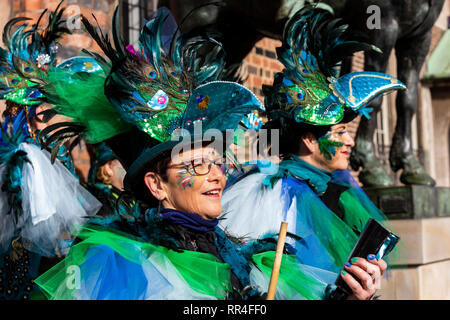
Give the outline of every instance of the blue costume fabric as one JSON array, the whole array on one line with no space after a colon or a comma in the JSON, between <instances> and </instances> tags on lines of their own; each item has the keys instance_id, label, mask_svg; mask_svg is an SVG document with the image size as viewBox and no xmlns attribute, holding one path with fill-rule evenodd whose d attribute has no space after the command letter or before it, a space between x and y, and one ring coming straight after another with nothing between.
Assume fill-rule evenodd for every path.
<instances>
[{"instance_id":1,"label":"blue costume fabric","mask_svg":"<svg viewBox=\"0 0 450 320\"><path fill-rule=\"evenodd\" d=\"M242 243L230 241L227 235L218 228L199 234L214 234L214 245L218 254L216 255L200 251L187 250L180 245L180 236L175 225L180 225L159 214L156 209L150 209L144 215L145 224L142 219L123 223L105 223L102 227L91 224L85 226L79 236L81 240L72 247L64 260L37 279L35 281L50 299L125 299L130 300L153 299L248 299L261 298L268 287L274 257L275 241ZM327 283L322 281L334 274L311 267L302 267L294 261L292 255L283 255L282 266L278 283L276 299L322 299ZM232 283L231 274L236 276L240 284L239 291ZM192 224L184 220L184 226Z\"/></svg>"},{"instance_id":2,"label":"blue costume fabric","mask_svg":"<svg viewBox=\"0 0 450 320\"><path fill-rule=\"evenodd\" d=\"M87 235L81 235L83 241L75 245L72 250L76 250L87 242L97 243L85 252L80 268L83 280L75 294L69 296L74 299L125 299L130 300L153 299L209 299L217 297L206 295L198 290L193 290L180 274L180 268L190 268L195 274L195 267L186 257L185 266L177 265L182 259L183 249L176 245L176 241L166 229L167 226L180 223L186 226L197 228L199 224L208 225L203 233L215 231L216 221L210 222L204 220L199 216L192 220L193 213L189 214L189 218L182 220L181 215L187 213L175 210L166 210L160 215L153 208L145 213L146 221L153 224L150 226L129 220L123 228L124 224L110 223L105 222L104 228L94 227L91 223ZM238 253L238 246L232 243L220 229L215 234L215 244L222 259L226 262L244 285L249 284L248 261ZM141 247L144 241L153 249L153 244L171 241L171 249L167 256L168 248L161 246L149 255ZM57 299L62 297L69 298L59 290L65 291L63 283L60 288L54 291L51 297ZM37 282L46 289L45 280L49 276L45 274ZM173 255L181 254L179 261L172 259ZM119 230L127 229L125 234ZM103 239L98 242L95 237ZM215 260L213 256L207 259ZM215 272L212 268L211 275ZM190 278L193 282L196 278ZM205 290L211 292L217 290ZM50 270L50 274L55 271Z\"/></svg>"},{"instance_id":3,"label":"blue costume fabric","mask_svg":"<svg viewBox=\"0 0 450 320\"><path fill-rule=\"evenodd\" d=\"M288 231L301 239L289 238L285 241L294 248L297 261L302 264L333 273L335 277L322 278L332 286L338 273L343 267L346 260L369 218L373 218L392 230L384 215L369 199L348 171L331 173L314 167L305 162L294 155L290 155L288 159L281 162L276 173L262 173L254 170L226 188L222 199L223 211L219 226L234 236L255 239L262 238L265 234L278 232L282 221L288 221ZM342 186L344 191L339 195L338 204L344 215L340 217L328 207L321 198L332 183Z\"/></svg>"}]
</instances>

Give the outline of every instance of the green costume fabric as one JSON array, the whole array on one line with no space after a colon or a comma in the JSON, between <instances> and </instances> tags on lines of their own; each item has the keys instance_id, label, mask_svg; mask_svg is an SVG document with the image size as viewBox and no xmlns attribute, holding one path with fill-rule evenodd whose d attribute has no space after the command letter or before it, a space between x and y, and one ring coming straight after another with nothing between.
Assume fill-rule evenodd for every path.
<instances>
[{"instance_id":1,"label":"green costume fabric","mask_svg":"<svg viewBox=\"0 0 450 320\"><path fill-rule=\"evenodd\" d=\"M283 254L277 284L277 291L281 291L285 298L296 299L300 294L303 299L312 300L320 300L324 298L325 293L326 283L314 276L312 271L308 273L305 269L305 266L300 265L296 260L295 255ZM252 259L258 269L260 269L269 280L271 276L275 257L275 251L269 251L253 255Z\"/></svg>"},{"instance_id":2,"label":"green costume fabric","mask_svg":"<svg viewBox=\"0 0 450 320\"><path fill-rule=\"evenodd\" d=\"M64 285L68 278L67 268L73 266L81 267L86 260L85 258L89 250L99 245L107 246L126 259L137 264L142 264L142 259L149 258L157 268L164 268L164 257L175 267L181 276L195 292L223 300L231 289L229 281L230 275L230 266L220 262L210 254L190 251L176 252L163 247L140 241L136 238L134 239L129 235L122 234L121 232L91 227L84 227L78 237L84 240L72 247L64 260L44 274L34 280L51 299L73 299L76 295L76 289L71 289ZM114 281L114 279L98 279L104 281ZM172 277L178 277L174 273ZM83 281L83 274L80 279Z\"/></svg>"}]
</instances>

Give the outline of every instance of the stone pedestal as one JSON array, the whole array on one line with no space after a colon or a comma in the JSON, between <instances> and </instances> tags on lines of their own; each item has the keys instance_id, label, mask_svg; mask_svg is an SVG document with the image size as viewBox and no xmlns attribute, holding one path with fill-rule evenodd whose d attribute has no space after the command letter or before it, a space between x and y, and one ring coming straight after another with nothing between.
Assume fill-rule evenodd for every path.
<instances>
[{"instance_id":1,"label":"stone pedestal","mask_svg":"<svg viewBox=\"0 0 450 320\"><path fill-rule=\"evenodd\" d=\"M432 187L416 185L410 186L393 187L379 188L368 188L364 190L369 197L380 210L384 212L389 219L416 219L438 217L446 217L450 216L450 188L446 187Z\"/></svg>"},{"instance_id":2,"label":"stone pedestal","mask_svg":"<svg viewBox=\"0 0 450 320\"><path fill-rule=\"evenodd\" d=\"M399 235L401 239L400 245L405 253L390 269L387 278L383 279L380 299L409 300L450 299L450 188L440 187L435 188L422 186L404 186L406 187L374 188L365 190L371 199L389 218L394 229L393 231Z\"/></svg>"}]
</instances>

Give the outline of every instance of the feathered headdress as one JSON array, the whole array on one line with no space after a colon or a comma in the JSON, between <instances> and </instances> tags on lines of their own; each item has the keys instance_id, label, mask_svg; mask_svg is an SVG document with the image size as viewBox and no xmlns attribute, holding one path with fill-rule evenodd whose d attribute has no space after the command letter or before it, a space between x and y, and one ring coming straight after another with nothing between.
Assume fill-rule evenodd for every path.
<instances>
[{"instance_id":1,"label":"feathered headdress","mask_svg":"<svg viewBox=\"0 0 450 320\"><path fill-rule=\"evenodd\" d=\"M6 123L0 123L0 154L1 174L0 181L2 181L1 192L5 192L9 209L7 214L13 214L16 222L21 211L22 203L22 194L21 190L22 182L22 172L23 164L29 161L27 158L27 153L19 148L20 144L27 141L29 137L26 127L26 118L22 116L14 118L10 124Z\"/></svg>"},{"instance_id":2,"label":"feathered headdress","mask_svg":"<svg viewBox=\"0 0 450 320\"><path fill-rule=\"evenodd\" d=\"M124 132L128 131L132 126L120 118L117 112L108 100L104 94L104 85L109 69L105 70L106 66L101 66L94 58L85 56L77 56L66 60L48 70L44 77L39 79L39 91L44 95L41 99L51 104L52 108L41 112L45 123L57 114L61 114L72 119L68 121L57 122L44 128L40 133L43 145L52 148L52 162L54 160L59 148L65 144L68 140L72 139L69 151L84 138L87 143L96 144Z\"/></svg>"},{"instance_id":3,"label":"feathered headdress","mask_svg":"<svg viewBox=\"0 0 450 320\"><path fill-rule=\"evenodd\" d=\"M277 49L278 58L285 68L281 73L276 74L273 86L264 86L263 91L266 97L265 105L269 119L289 118L298 122L316 125L331 125L341 122L346 111L369 117L370 110L364 108L368 103L383 93L398 89L406 89L405 85L389 75L375 72L357 72L338 77L338 67L341 61L355 52L379 49L372 45L352 40L355 34L339 19L334 19L331 13L325 9L307 6L296 13L286 24L283 35L283 45Z\"/></svg>"},{"instance_id":4,"label":"feathered headdress","mask_svg":"<svg viewBox=\"0 0 450 320\"><path fill-rule=\"evenodd\" d=\"M114 45L114 50L107 36L97 32L85 17L82 20L86 28L102 49L111 62L111 71L105 83L105 94L123 119L137 127L151 138L128 171L125 183L130 183L141 174L137 173L153 159L163 152L174 147L178 141L171 139L183 129L192 134L196 125L201 123L202 133L211 128L219 130L234 129L247 114L254 110L262 109L261 104L253 93L241 85L233 82L218 81L224 71L224 53L220 44L215 39L216 33L208 31L198 34L188 33L180 34L173 30L167 30L165 22L174 20L167 8L160 8L142 29L137 50L133 52L127 50L120 36L118 21L118 8L114 13L112 34ZM163 41L163 34L171 34L171 41ZM95 55L100 64L105 65L106 61ZM199 52L206 53L201 56Z\"/></svg>"},{"instance_id":5,"label":"feathered headdress","mask_svg":"<svg viewBox=\"0 0 450 320\"><path fill-rule=\"evenodd\" d=\"M40 20L46 15L47 10L44 10L35 24L29 27L29 23L22 23L32 19L24 17L12 18L5 26L3 32L3 43L6 48L0 48L0 97L21 105L36 105L42 103L39 99L42 95L37 89L34 80L40 78L41 74L46 72L56 61L57 44L56 40L66 33L71 34L70 30L65 27L65 21L63 18L64 8L60 8L62 0L57 8L49 14L48 24L43 30L39 29ZM21 23L16 30L12 32L13 27Z\"/></svg>"}]
</instances>

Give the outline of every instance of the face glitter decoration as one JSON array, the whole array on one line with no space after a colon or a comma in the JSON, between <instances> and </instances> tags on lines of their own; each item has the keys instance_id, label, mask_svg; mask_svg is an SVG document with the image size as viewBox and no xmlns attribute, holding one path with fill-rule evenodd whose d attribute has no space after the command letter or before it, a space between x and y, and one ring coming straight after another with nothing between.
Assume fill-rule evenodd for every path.
<instances>
[{"instance_id":1,"label":"face glitter decoration","mask_svg":"<svg viewBox=\"0 0 450 320\"><path fill-rule=\"evenodd\" d=\"M322 153L327 160L331 160L336 154L336 147L340 147L344 145L344 143L336 141L330 140L331 134L325 134L325 135L319 138L318 140L320 152Z\"/></svg>"},{"instance_id":2,"label":"face glitter decoration","mask_svg":"<svg viewBox=\"0 0 450 320\"><path fill-rule=\"evenodd\" d=\"M198 179L202 179L198 176L194 175L186 169L181 169L176 172L177 182L177 184L182 186L183 188L184 189L193 187L195 182Z\"/></svg>"}]
</instances>

